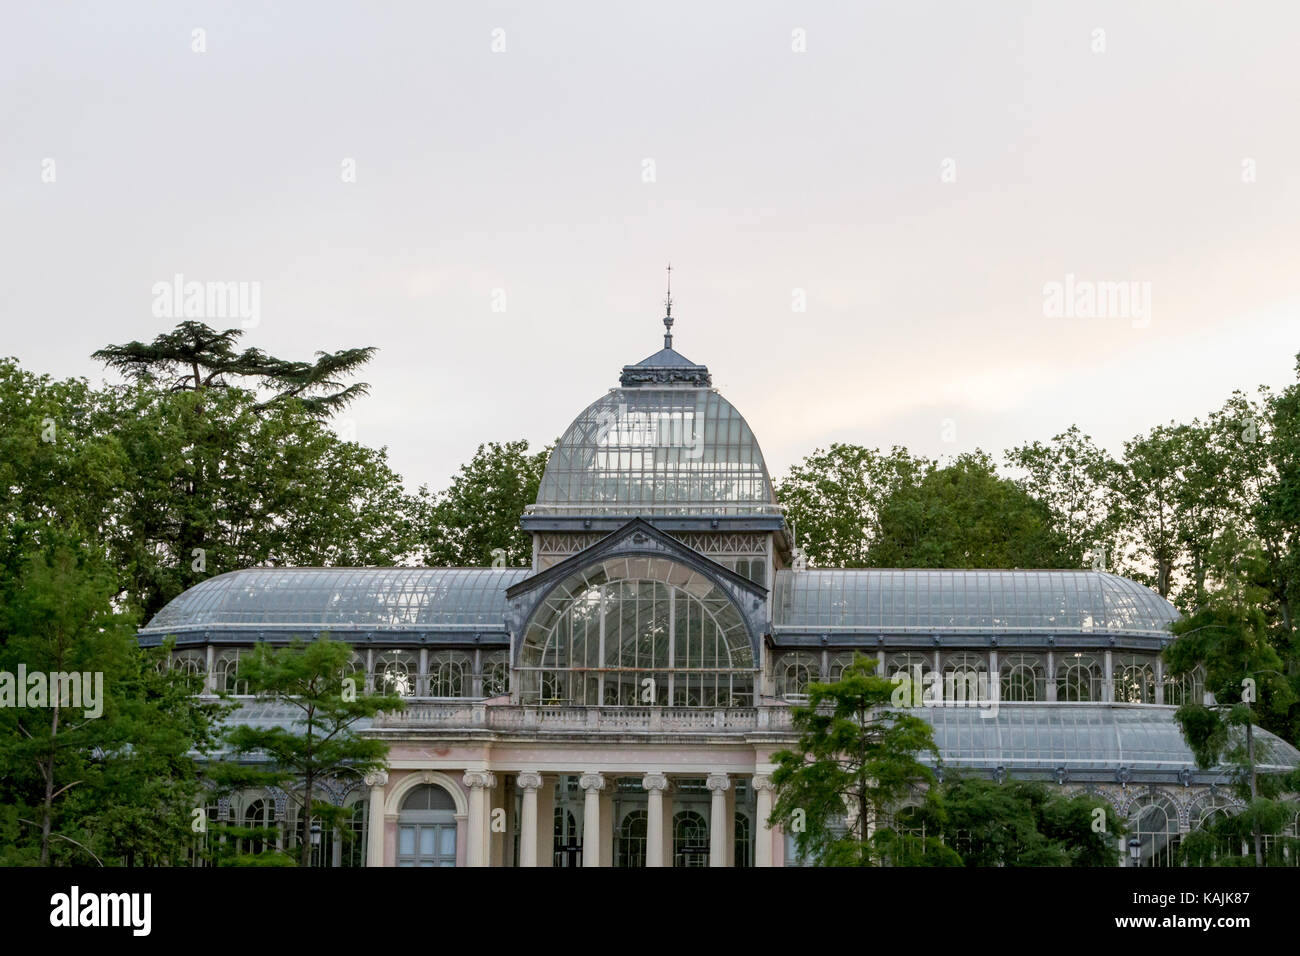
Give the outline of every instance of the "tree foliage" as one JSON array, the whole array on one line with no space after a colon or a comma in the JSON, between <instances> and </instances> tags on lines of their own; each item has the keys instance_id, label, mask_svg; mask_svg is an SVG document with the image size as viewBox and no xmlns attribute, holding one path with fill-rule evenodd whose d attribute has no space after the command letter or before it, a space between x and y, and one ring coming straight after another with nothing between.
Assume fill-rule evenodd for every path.
<instances>
[{"instance_id":1,"label":"tree foliage","mask_svg":"<svg viewBox=\"0 0 1300 956\"><path fill-rule=\"evenodd\" d=\"M796 749L774 753L776 801L769 821L792 833L800 855L826 866L922 865L960 865L960 859L935 836L919 836L894 824L894 814L916 792L932 819L943 820L943 808L934 797L935 772L921 760L922 753L939 760L930 725L919 716L889 707L894 694L895 682L874 675L876 660L858 654L836 684L809 684L809 705L794 708L792 715L798 738Z\"/></svg>"},{"instance_id":2,"label":"tree foliage","mask_svg":"<svg viewBox=\"0 0 1300 956\"><path fill-rule=\"evenodd\" d=\"M447 489L432 495L423 487L420 492L419 533L425 563L432 566L479 566L528 567L532 560L531 537L518 524L525 507L534 503L549 454L549 448L530 454L526 440L503 443L494 442L479 446L471 461L463 465Z\"/></svg>"}]
</instances>

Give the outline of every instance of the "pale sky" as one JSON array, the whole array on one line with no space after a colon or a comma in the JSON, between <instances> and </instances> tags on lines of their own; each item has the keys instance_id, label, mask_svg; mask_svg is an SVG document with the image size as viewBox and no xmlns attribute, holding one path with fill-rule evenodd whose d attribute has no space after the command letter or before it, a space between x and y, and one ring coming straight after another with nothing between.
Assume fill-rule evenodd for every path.
<instances>
[{"instance_id":1,"label":"pale sky","mask_svg":"<svg viewBox=\"0 0 1300 956\"><path fill-rule=\"evenodd\" d=\"M257 282L261 314L243 342L289 359L362 344L381 348L365 375L373 392L348 413L358 441L387 448L408 484L441 487L481 441L551 441L630 364L660 348L664 263L672 260L678 350L712 369L715 384L749 419L776 477L815 448L838 440L941 456L980 447L992 452L1078 424L1109 448L1161 421L1204 415L1234 389L1290 383L1300 337L1300 7L1297 3L1008 3L660 3L29 3L0 10L0 282L5 308L0 350L40 373L103 377L88 353L110 342L152 338L176 323L153 315L155 282ZM1149 315L1047 316L1045 284L1123 282L1150 291Z\"/></svg>"}]
</instances>

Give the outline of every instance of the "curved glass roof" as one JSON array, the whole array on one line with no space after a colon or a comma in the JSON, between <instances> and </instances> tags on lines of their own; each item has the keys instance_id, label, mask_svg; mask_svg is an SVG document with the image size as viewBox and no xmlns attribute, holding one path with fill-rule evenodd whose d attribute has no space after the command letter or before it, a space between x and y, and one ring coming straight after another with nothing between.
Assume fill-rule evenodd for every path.
<instances>
[{"instance_id":1,"label":"curved glass roof","mask_svg":"<svg viewBox=\"0 0 1300 956\"><path fill-rule=\"evenodd\" d=\"M579 515L584 514L779 514L769 474L754 434L736 408L711 388L680 386L615 388L586 408L568 428L551 454L534 505L527 510L531 514Z\"/></svg>"},{"instance_id":2,"label":"curved glass roof","mask_svg":"<svg viewBox=\"0 0 1300 956\"><path fill-rule=\"evenodd\" d=\"M821 569L777 572L773 600L773 627L778 630L898 632L1086 632L1165 633L1178 614L1170 603L1145 586L1113 574L1084 570L945 570Z\"/></svg>"},{"instance_id":3,"label":"curved glass roof","mask_svg":"<svg viewBox=\"0 0 1300 956\"><path fill-rule=\"evenodd\" d=\"M1198 773L1196 762L1173 718L1174 707L1068 703L1030 704L1001 704L995 713L976 707L922 707L909 711L933 724L935 742L946 764L961 766L1052 769L1058 767L1112 771L1121 765L1140 771L1189 769ZM1256 728L1257 756L1261 770L1288 770L1300 765L1300 752L1280 738Z\"/></svg>"},{"instance_id":4,"label":"curved glass roof","mask_svg":"<svg viewBox=\"0 0 1300 956\"><path fill-rule=\"evenodd\" d=\"M278 627L345 630L388 629L504 629L505 589L532 572L522 568L392 568L255 568L226 573L205 580L173 599L141 630L140 634L177 634L191 630Z\"/></svg>"}]
</instances>

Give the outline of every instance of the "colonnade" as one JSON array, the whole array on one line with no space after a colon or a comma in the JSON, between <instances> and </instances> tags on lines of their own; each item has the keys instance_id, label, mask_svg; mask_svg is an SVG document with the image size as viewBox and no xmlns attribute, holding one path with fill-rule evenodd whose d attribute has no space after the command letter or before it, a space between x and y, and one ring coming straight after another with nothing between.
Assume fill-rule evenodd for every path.
<instances>
[{"instance_id":1,"label":"colonnade","mask_svg":"<svg viewBox=\"0 0 1300 956\"><path fill-rule=\"evenodd\" d=\"M467 770L450 778L461 785L464 807L456 816L464 842L463 866L498 866L514 864L525 867L554 866L557 777L576 777L581 796L582 838L580 864L585 867L615 866L615 791L619 778L635 776L624 771L614 774L591 769L579 773L557 774L550 771L525 770L508 773L491 770ZM753 789L753 802L745 805L746 816L752 815L753 866L782 865L781 832L767 826L774 799L772 779L764 773L712 772L703 777L708 794L708 865L716 868L736 865L736 786L742 779ZM703 811L698 786L701 772L673 774L656 769L637 775L645 798L645 867L670 867L674 865L674 812L682 806L675 778L693 779L689 808ZM397 822L390 805L389 814L370 814L368 866L395 865L390 858L393 841L384 828ZM369 775L372 808L384 807L389 774L380 772ZM502 851L517 838L517 848L512 855Z\"/></svg>"}]
</instances>

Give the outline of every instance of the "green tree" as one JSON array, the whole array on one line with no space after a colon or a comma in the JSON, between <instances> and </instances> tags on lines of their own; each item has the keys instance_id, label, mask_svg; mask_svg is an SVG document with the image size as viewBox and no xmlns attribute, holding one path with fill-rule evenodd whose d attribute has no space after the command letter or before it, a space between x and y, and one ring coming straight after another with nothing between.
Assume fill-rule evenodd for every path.
<instances>
[{"instance_id":1,"label":"green tree","mask_svg":"<svg viewBox=\"0 0 1300 956\"><path fill-rule=\"evenodd\" d=\"M532 563L531 537L520 528L519 519L527 505L534 504L549 454L549 448L530 454L526 440L503 443L494 442L479 446L471 461L463 465L448 488L434 495L420 488L419 536L423 546L423 561L430 566L492 566L525 567Z\"/></svg>"},{"instance_id":2,"label":"green tree","mask_svg":"<svg viewBox=\"0 0 1300 956\"><path fill-rule=\"evenodd\" d=\"M950 465L929 470L916 486L902 486L880 506L880 539L871 552L872 564L879 567L956 568L1046 568L1075 567L1079 563L1055 528L1051 509L1010 480L999 477L989 456L982 452L959 455Z\"/></svg>"},{"instance_id":3,"label":"green tree","mask_svg":"<svg viewBox=\"0 0 1300 956\"><path fill-rule=\"evenodd\" d=\"M235 387L200 397L191 391L167 394L144 388L126 388L108 396L126 476L113 499L115 518L105 534L114 562L125 570L128 599L146 621L177 594L211 575L249 566L382 565L397 562L412 551L415 503L387 462L387 453L344 440L294 400L262 409L253 393ZM206 406L201 416L193 409L201 400Z\"/></svg>"},{"instance_id":4,"label":"green tree","mask_svg":"<svg viewBox=\"0 0 1300 956\"><path fill-rule=\"evenodd\" d=\"M1183 539L1176 520L1179 501L1183 495L1181 470L1186 454L1184 444L1187 434L1174 425L1156 427L1144 436L1139 436L1125 443L1123 460L1116 481L1119 513L1132 555L1125 569L1128 574L1152 587L1163 597L1170 597Z\"/></svg>"},{"instance_id":5,"label":"green tree","mask_svg":"<svg viewBox=\"0 0 1300 956\"><path fill-rule=\"evenodd\" d=\"M208 774L220 789L281 787L300 808L301 832L300 865L310 866L312 823L319 818L323 828L342 827L343 810L316 798L321 781L383 768L389 745L380 740L357 736L357 724L381 711L400 710L405 704L399 696L366 694L345 671L354 653L349 645L322 636L306 643L298 640L282 649L259 643L253 654L241 661L240 678L248 681L249 691L273 703L282 704L296 715L290 725L232 723L224 735L229 758L213 765Z\"/></svg>"},{"instance_id":6,"label":"green tree","mask_svg":"<svg viewBox=\"0 0 1300 956\"><path fill-rule=\"evenodd\" d=\"M1103 565L1116 550L1117 522L1113 512L1115 504L1112 487L1118 471L1117 463L1076 426L1053 437L1049 443L1035 441L1014 448L1006 454L1006 462L1025 475L1016 482L1025 493L1045 503L1053 516L1053 528L1061 538L1063 552L1067 560L1080 564L1095 556Z\"/></svg>"},{"instance_id":7,"label":"green tree","mask_svg":"<svg viewBox=\"0 0 1300 956\"><path fill-rule=\"evenodd\" d=\"M372 347L354 348L333 352L317 352L314 362L282 360L255 349L236 350L236 342L244 334L242 329L215 330L203 323L187 320L148 343L134 341L121 345L108 345L91 356L138 382L158 383L171 390L202 392L229 387L237 380L245 381L254 389L269 390L273 395L257 406L259 411L292 398L304 409L317 417L328 417L368 392L368 384L344 382L368 363L377 350Z\"/></svg>"},{"instance_id":8,"label":"green tree","mask_svg":"<svg viewBox=\"0 0 1300 956\"><path fill-rule=\"evenodd\" d=\"M895 682L874 675L875 660L859 654L835 684L810 683L808 706L794 708L792 714L798 737L797 748L773 754L776 800L768 822L793 834L800 855L827 866L911 865L960 865L960 858L933 836L919 837L894 825L894 815L913 792L923 787L922 805L932 820L944 819L937 795L934 772L919 758L922 753L939 760L930 723L904 710L891 709Z\"/></svg>"},{"instance_id":9,"label":"green tree","mask_svg":"<svg viewBox=\"0 0 1300 956\"><path fill-rule=\"evenodd\" d=\"M1205 688L1214 702L1187 701L1174 714L1199 766L1204 770L1224 763L1236 767L1237 786L1248 803L1249 818L1258 823L1271 817L1267 806L1258 802L1277 790L1276 781L1262 781L1257 769L1255 727L1260 723L1259 712L1284 713L1295 703L1293 687L1281 670L1282 662L1268 639L1266 618L1258 606L1247 604L1216 604L1174 624L1175 640L1163 651L1169 673L1175 676L1189 675L1199 669L1204 674ZM1262 832L1257 826L1252 835L1256 865L1263 865Z\"/></svg>"},{"instance_id":10,"label":"green tree","mask_svg":"<svg viewBox=\"0 0 1300 956\"><path fill-rule=\"evenodd\" d=\"M1098 797L1081 794L1070 797L1050 791L1046 785L1035 781L1010 781L999 783L967 776L947 776L940 787L945 817L937 826L945 844L960 853L967 867L1022 866L1115 866L1117 855L1115 835L1121 832L1118 816L1108 802ZM1104 827L1094 827L1099 809Z\"/></svg>"},{"instance_id":11,"label":"green tree","mask_svg":"<svg viewBox=\"0 0 1300 956\"><path fill-rule=\"evenodd\" d=\"M5 607L7 640L3 649L4 673L15 675L12 690L26 702L20 708L16 697L0 708L0 719L5 725L3 764L22 789L37 796L24 803L35 818L22 821L39 829L39 865L51 864L52 841L57 838L85 847L59 828L61 801L72 788L83 785L96 773L92 753L104 740L115 714L108 709L118 702L107 698L105 687L118 679L127 667L132 633L131 620L114 612L110 604L115 585L94 554L67 544L28 553L15 591ZM83 707L77 707L69 688L54 687L54 673L77 673ZM33 687L16 686L21 671L38 676ZM35 788L22 786L31 769L38 775Z\"/></svg>"},{"instance_id":12,"label":"green tree","mask_svg":"<svg viewBox=\"0 0 1300 956\"><path fill-rule=\"evenodd\" d=\"M932 462L912 456L906 449L896 446L887 454L857 445L836 443L827 450L818 449L794 466L775 491L785 508L787 520L796 531L798 545L812 567L873 567L872 549L880 537L879 518L882 505L902 489L915 486Z\"/></svg>"}]
</instances>

